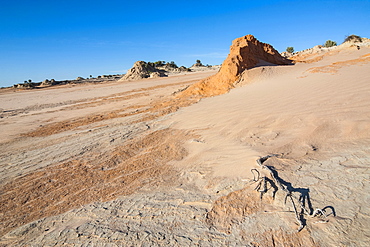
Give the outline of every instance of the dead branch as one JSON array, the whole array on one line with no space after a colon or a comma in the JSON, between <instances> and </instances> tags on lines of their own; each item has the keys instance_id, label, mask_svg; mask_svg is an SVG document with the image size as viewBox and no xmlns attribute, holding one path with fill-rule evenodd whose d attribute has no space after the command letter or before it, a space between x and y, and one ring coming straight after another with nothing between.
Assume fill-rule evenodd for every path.
<instances>
[{"instance_id":1,"label":"dead branch","mask_svg":"<svg viewBox=\"0 0 370 247\"><path fill-rule=\"evenodd\" d=\"M251 173L253 174L253 180L251 181L257 182L259 180L260 176L260 174L258 170L256 169L251 169ZM257 178L256 176L254 172L258 173L257 174Z\"/></svg>"},{"instance_id":2,"label":"dead branch","mask_svg":"<svg viewBox=\"0 0 370 247\"><path fill-rule=\"evenodd\" d=\"M273 180L273 181L265 176L260 177L260 172L256 169L252 169L251 171L254 177L252 181L258 183L255 190L261 193L260 197L262 201L263 196L269 189L267 187L267 181L269 182L272 188L274 188L273 199L276 193L280 187L280 189L285 192L284 204L286 204L288 198L289 198L293 207L295 213L295 217L299 225L298 232L302 230L305 226L303 215L307 215L312 218L317 216L325 218L329 215L325 214L325 208L331 208L334 215L335 213L333 207L326 207L322 209L315 209L311 214L305 206L305 199L307 199L310 204L309 197L302 194L298 197L293 194L294 190L290 188L282 183L280 177L276 174L278 173L270 168L270 167L263 164L269 158L278 155L267 155L269 156L262 157L256 160L257 164L263 169L268 171ZM295 201L296 201L300 208L302 212L298 212L297 207ZM256 177L255 172L257 175Z\"/></svg>"}]
</instances>

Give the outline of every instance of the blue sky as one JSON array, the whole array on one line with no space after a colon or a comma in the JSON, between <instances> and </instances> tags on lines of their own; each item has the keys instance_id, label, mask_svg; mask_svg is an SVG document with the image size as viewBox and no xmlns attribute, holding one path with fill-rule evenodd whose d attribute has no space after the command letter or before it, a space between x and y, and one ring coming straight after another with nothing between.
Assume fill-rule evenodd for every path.
<instances>
[{"instance_id":1,"label":"blue sky","mask_svg":"<svg viewBox=\"0 0 370 247\"><path fill-rule=\"evenodd\" d=\"M221 64L226 57L233 39L252 33L259 40L272 45L281 52L291 45L298 51L321 44L330 39L341 43L346 35L354 34L370 38L370 0L364 1L299 1L246 1L240 0L214 1L149 1L143 0L139 1L57 0L0 0L0 86L9 86L30 79L36 82L46 79L72 79L82 76L124 73L136 60L153 61L162 60L175 62L179 65L191 66L198 58L205 64Z\"/></svg>"}]
</instances>

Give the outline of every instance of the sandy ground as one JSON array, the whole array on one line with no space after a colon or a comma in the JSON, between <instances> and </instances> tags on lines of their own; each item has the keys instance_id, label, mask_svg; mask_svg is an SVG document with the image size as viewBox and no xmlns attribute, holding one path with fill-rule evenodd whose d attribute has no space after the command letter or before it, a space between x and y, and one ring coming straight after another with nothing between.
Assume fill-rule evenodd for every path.
<instances>
[{"instance_id":1,"label":"sandy ground","mask_svg":"<svg viewBox=\"0 0 370 247\"><path fill-rule=\"evenodd\" d=\"M215 72L202 72L134 82L93 85L62 86L48 89L0 93L1 122L0 191L0 243L4 245L23 246L57 245L84 246L99 244L106 246L366 246L370 237L369 185L370 141L370 48L347 48L324 56L311 63L301 63L291 66L264 66L252 69L245 73L235 89L224 95L208 98L178 98L174 93ZM278 155L266 161L297 194L305 197L312 208L329 208L331 213L324 221L316 218L304 217L305 228L297 233L298 228L291 205L284 203L284 193L277 192L274 199L269 191L261 200L254 188L252 169L259 169L255 159L270 154Z\"/></svg>"}]
</instances>

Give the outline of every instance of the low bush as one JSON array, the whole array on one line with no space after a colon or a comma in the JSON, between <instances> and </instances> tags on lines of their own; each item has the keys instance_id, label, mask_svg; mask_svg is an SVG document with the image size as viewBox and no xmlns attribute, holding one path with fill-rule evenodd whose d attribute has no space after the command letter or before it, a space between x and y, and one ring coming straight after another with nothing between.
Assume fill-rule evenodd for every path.
<instances>
[{"instance_id":1,"label":"low bush","mask_svg":"<svg viewBox=\"0 0 370 247\"><path fill-rule=\"evenodd\" d=\"M360 36L352 34L353 35L346 36L344 42L342 43L347 42L362 42L362 38Z\"/></svg>"},{"instance_id":2,"label":"low bush","mask_svg":"<svg viewBox=\"0 0 370 247\"><path fill-rule=\"evenodd\" d=\"M337 42L331 40L327 40L323 46L326 47L330 47L337 46Z\"/></svg>"},{"instance_id":3,"label":"low bush","mask_svg":"<svg viewBox=\"0 0 370 247\"><path fill-rule=\"evenodd\" d=\"M294 48L292 47L287 47L286 50L286 52L291 53L295 52L294 51Z\"/></svg>"}]
</instances>

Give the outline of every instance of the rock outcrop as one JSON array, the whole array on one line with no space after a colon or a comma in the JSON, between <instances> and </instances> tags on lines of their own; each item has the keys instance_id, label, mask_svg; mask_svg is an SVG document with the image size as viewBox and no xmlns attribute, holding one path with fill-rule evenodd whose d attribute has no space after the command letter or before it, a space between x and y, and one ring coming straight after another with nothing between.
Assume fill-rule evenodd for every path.
<instances>
[{"instance_id":1,"label":"rock outcrop","mask_svg":"<svg viewBox=\"0 0 370 247\"><path fill-rule=\"evenodd\" d=\"M294 55L292 54L294 53L289 52L285 52L287 51L280 53L281 56L285 58L289 58Z\"/></svg>"},{"instance_id":2,"label":"rock outcrop","mask_svg":"<svg viewBox=\"0 0 370 247\"><path fill-rule=\"evenodd\" d=\"M227 92L232 88L234 83L239 80L241 73L246 70L254 67L262 62L266 62L270 64L281 65L286 65L291 63L290 59L283 58L271 45L258 41L253 35L248 35L234 40L230 48L230 53L223 63L219 72L212 76L190 86L182 92L182 95L190 96L191 95L213 96L222 94Z\"/></svg>"},{"instance_id":3,"label":"rock outcrop","mask_svg":"<svg viewBox=\"0 0 370 247\"><path fill-rule=\"evenodd\" d=\"M128 72L118 81L131 81L138 80L146 78L152 78L165 77L169 75L167 74L173 74L185 72L190 72L191 70L190 69L183 66L179 67L173 62L160 65L154 63L142 61L137 61L132 68L128 70Z\"/></svg>"},{"instance_id":4,"label":"rock outcrop","mask_svg":"<svg viewBox=\"0 0 370 247\"><path fill-rule=\"evenodd\" d=\"M203 65L201 61L199 60L197 60L195 64L193 64L190 68L191 71L203 71L208 69L212 67L211 66L207 66Z\"/></svg>"},{"instance_id":5,"label":"rock outcrop","mask_svg":"<svg viewBox=\"0 0 370 247\"><path fill-rule=\"evenodd\" d=\"M45 79L45 80L41 82L40 86L50 86L55 85L56 82L55 79L50 79L52 80Z\"/></svg>"},{"instance_id":6,"label":"rock outcrop","mask_svg":"<svg viewBox=\"0 0 370 247\"><path fill-rule=\"evenodd\" d=\"M312 63L317 62L323 59L324 57L334 55L341 51L343 49L355 49L359 50L363 47L370 47L370 40L366 38L353 35L348 37L348 40L337 46L325 47L321 45L317 45L311 48L296 52L292 56L288 57L295 63Z\"/></svg>"},{"instance_id":7,"label":"rock outcrop","mask_svg":"<svg viewBox=\"0 0 370 247\"><path fill-rule=\"evenodd\" d=\"M151 73L158 72L154 67L147 63L143 61L139 61L135 62L132 68L128 70L128 72L118 81L125 81L138 80L151 77ZM163 76L163 74L160 74L160 76Z\"/></svg>"},{"instance_id":8,"label":"rock outcrop","mask_svg":"<svg viewBox=\"0 0 370 247\"><path fill-rule=\"evenodd\" d=\"M205 67L200 60L197 60L196 63L191 66L192 67Z\"/></svg>"},{"instance_id":9,"label":"rock outcrop","mask_svg":"<svg viewBox=\"0 0 370 247\"><path fill-rule=\"evenodd\" d=\"M41 82L26 82L13 85L12 88L21 89L32 89L42 87L47 87L57 85L75 84L84 83L103 83L113 81L117 81L122 78L122 75L118 74L114 75L107 75L97 76L97 78L88 78L78 77L74 80L62 80L58 81L54 79L49 80L47 79Z\"/></svg>"},{"instance_id":10,"label":"rock outcrop","mask_svg":"<svg viewBox=\"0 0 370 247\"><path fill-rule=\"evenodd\" d=\"M150 78L157 78L161 77L161 74L158 72L154 72L150 74Z\"/></svg>"}]
</instances>

